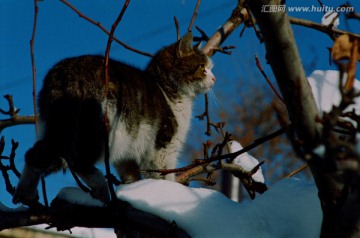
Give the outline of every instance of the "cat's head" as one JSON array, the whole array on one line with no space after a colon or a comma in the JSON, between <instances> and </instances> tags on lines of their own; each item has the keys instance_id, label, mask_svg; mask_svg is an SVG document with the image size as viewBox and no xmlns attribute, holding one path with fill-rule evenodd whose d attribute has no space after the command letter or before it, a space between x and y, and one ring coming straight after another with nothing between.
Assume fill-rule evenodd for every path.
<instances>
[{"instance_id":1,"label":"cat's head","mask_svg":"<svg viewBox=\"0 0 360 238\"><path fill-rule=\"evenodd\" d=\"M198 47L192 45L193 37L190 31L185 36L175 43L160 50L153 58L149 64L147 71L155 75L159 83L167 93L176 94L172 96L180 96L178 94L184 94L190 96L195 96L200 93L205 93L215 84L215 77L211 70L213 66L211 59L204 54Z\"/></svg>"}]
</instances>

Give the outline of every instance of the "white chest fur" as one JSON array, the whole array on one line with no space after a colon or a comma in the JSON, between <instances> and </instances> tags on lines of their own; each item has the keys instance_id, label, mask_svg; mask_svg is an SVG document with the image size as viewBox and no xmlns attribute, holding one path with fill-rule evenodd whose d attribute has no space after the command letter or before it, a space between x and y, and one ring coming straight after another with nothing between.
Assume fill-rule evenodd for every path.
<instances>
[{"instance_id":1,"label":"white chest fur","mask_svg":"<svg viewBox=\"0 0 360 238\"><path fill-rule=\"evenodd\" d=\"M125 120L114 109L114 107L108 105L107 112L109 119L111 129L109 135L110 161L115 162L119 162L123 160L135 160L142 169L152 169L175 168L177 158L186 138L187 133L189 129L192 109L192 98L184 98L175 102L167 101L173 112L177 122L176 132L167 146L159 150L155 150L155 144L158 127L150 124L145 121L139 123L139 132L135 136L127 131Z\"/></svg>"}]
</instances>

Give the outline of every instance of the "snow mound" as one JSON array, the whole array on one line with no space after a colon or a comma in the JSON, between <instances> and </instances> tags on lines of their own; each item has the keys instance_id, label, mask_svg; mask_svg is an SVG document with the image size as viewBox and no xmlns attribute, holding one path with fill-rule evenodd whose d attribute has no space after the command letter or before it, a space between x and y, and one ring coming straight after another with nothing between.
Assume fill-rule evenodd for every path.
<instances>
[{"instance_id":1,"label":"snow mound","mask_svg":"<svg viewBox=\"0 0 360 238\"><path fill-rule=\"evenodd\" d=\"M308 78L309 83L312 89L313 95L316 103L320 112L328 112L331 110L333 105L338 106L341 100L341 96L339 90L340 75L339 71L333 70L315 70ZM358 97L354 99L355 104L352 105L347 108L347 111L351 111L354 107L356 113L360 113L360 98ZM357 79L354 82L354 88L356 92L360 92L360 83Z\"/></svg>"},{"instance_id":2,"label":"snow mound","mask_svg":"<svg viewBox=\"0 0 360 238\"><path fill-rule=\"evenodd\" d=\"M143 180L132 184L119 186L117 194L119 198L128 201L136 208L159 216L169 221L175 221L179 227L188 232L190 236L199 238L220 237L261 237L266 238L283 237L304 238L319 237L322 217L322 213L317 195L317 190L314 184L294 179L284 179L275 184L265 193L253 201L239 204L230 200L220 193L213 190L201 188L190 188L174 182L163 180Z\"/></svg>"}]
</instances>

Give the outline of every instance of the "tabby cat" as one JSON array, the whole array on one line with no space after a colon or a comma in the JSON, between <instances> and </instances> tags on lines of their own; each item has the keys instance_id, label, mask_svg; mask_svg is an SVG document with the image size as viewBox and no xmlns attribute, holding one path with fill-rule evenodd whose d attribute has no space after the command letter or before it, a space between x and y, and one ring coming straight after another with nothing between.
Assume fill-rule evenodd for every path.
<instances>
[{"instance_id":1,"label":"tabby cat","mask_svg":"<svg viewBox=\"0 0 360 238\"><path fill-rule=\"evenodd\" d=\"M207 92L214 84L215 78L211 70L213 66L211 60L196 47L192 45L192 34L188 33L177 42L160 50L151 60L145 71L114 60L109 60L108 75L108 94L106 95L104 79L104 57L87 55L63 60L52 68L45 77L43 87L39 94L38 103L41 121L43 125L43 135L25 155L25 166L13 199L14 203L21 202L27 205L38 201L37 186L42 175L68 168L79 176L91 189L94 197L105 202L110 199L106 181L102 173L95 167L95 163L104 157L104 147L107 134L103 116L106 111L109 122L109 140L110 159L117 171L123 183L129 183L141 179L140 169L165 169L175 167L178 155L183 145L189 127L193 100L200 93ZM143 176L149 178L165 178L158 173L148 173ZM168 175L166 179L174 179L174 175Z\"/></svg>"}]
</instances>

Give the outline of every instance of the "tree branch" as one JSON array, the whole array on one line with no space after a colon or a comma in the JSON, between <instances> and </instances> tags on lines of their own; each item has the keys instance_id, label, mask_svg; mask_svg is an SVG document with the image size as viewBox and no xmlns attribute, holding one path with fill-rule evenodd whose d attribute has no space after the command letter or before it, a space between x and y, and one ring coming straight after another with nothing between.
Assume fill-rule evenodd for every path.
<instances>
[{"instance_id":1,"label":"tree branch","mask_svg":"<svg viewBox=\"0 0 360 238\"><path fill-rule=\"evenodd\" d=\"M109 35L110 33L105 27L104 28L100 22L97 22L88 17L81 12L74 6L65 0L59 0L62 2L70 8L75 12L82 18L97 26L98 27L107 34ZM149 57L153 57L153 54L147 53L136 49L126 44L118 39L119 38L113 37L114 40L125 48L139 54Z\"/></svg>"},{"instance_id":2,"label":"tree branch","mask_svg":"<svg viewBox=\"0 0 360 238\"><path fill-rule=\"evenodd\" d=\"M334 107L329 117L325 112L322 123L318 123L319 115L310 87L305 75L289 23L289 19L285 12L261 12L262 6L269 5L277 7L280 0L258 0L249 2L250 9L256 18L265 41L268 59L276 78L285 101L290 119L294 127L296 134L301 142L301 146L304 153L304 158L308 163L314 177L318 190L323 212L323 219L321 237L359 237L360 233L359 210L358 202L360 198L360 164L360 159L352 144L334 133L334 129L339 122L338 118L342 115L343 111L352 101L347 98L348 94L341 89L342 101L338 107ZM332 30L324 30L324 25L318 29L333 34Z\"/></svg>"},{"instance_id":3,"label":"tree branch","mask_svg":"<svg viewBox=\"0 0 360 238\"><path fill-rule=\"evenodd\" d=\"M201 0L197 0L197 3L194 11L193 16L190 23L188 28L188 32L191 32L192 30L192 28L194 24L196 17L197 17L200 4Z\"/></svg>"},{"instance_id":4,"label":"tree branch","mask_svg":"<svg viewBox=\"0 0 360 238\"><path fill-rule=\"evenodd\" d=\"M32 65L32 75L33 89L32 93L33 99L33 104L34 116L35 128L36 134L38 131L38 117L37 108L36 89L36 67L35 63L34 46L35 39L37 26L38 12L39 11L38 4L38 0L34 0L34 18L32 36L30 42L31 63Z\"/></svg>"},{"instance_id":5,"label":"tree branch","mask_svg":"<svg viewBox=\"0 0 360 238\"><path fill-rule=\"evenodd\" d=\"M352 36L358 39L360 39L360 35L350 32L329 27L329 26L313 22L308 20L302 19L297 18L288 16L288 18L291 24L303 26L305 27L314 29L327 34L328 35L333 39L334 39L334 36L338 35L347 34Z\"/></svg>"},{"instance_id":6,"label":"tree branch","mask_svg":"<svg viewBox=\"0 0 360 238\"><path fill-rule=\"evenodd\" d=\"M117 27L126 11L128 6L130 2L130 0L126 0L119 14L119 15L112 26L109 36L106 48L105 55L104 65L105 87L105 97L109 96L108 95L109 72L109 66L108 68L110 52L111 48L111 44L114 38L114 34ZM105 106L104 119L106 127L106 137L104 145L105 147L105 161L106 175L109 189L112 201L116 200L116 195L114 190L112 178L114 178L110 171L110 162L109 135L109 130L110 132L109 124L107 108L108 108L107 105Z\"/></svg>"},{"instance_id":7,"label":"tree branch","mask_svg":"<svg viewBox=\"0 0 360 238\"><path fill-rule=\"evenodd\" d=\"M96 206L89 206L71 203L70 202L56 197L49 208L43 207L36 209L2 209L0 205L0 230L22 226L42 224L47 224L60 230L68 230L75 226L86 227L94 227L111 228L115 227L126 234L133 232L140 232L140 233L157 237L190 237L186 232L161 218L134 208L126 202L118 201L110 206L106 207Z\"/></svg>"},{"instance_id":8,"label":"tree branch","mask_svg":"<svg viewBox=\"0 0 360 238\"><path fill-rule=\"evenodd\" d=\"M18 113L20 110L21 109L16 109L14 105L12 96L10 95L5 95L4 98L8 101L9 107L8 111L7 111L0 109L0 112L1 114L10 116L10 118L8 119L4 119L0 120L0 134L2 130L8 127L19 125L28 124L34 124L35 122L35 117L33 116L19 116Z\"/></svg>"},{"instance_id":9,"label":"tree branch","mask_svg":"<svg viewBox=\"0 0 360 238\"><path fill-rule=\"evenodd\" d=\"M203 52L209 56L211 56L215 53L214 49L218 48L235 29L245 21L248 17L248 13L244 7L243 9L243 5L245 0L238 0L238 3L229 19L219 28L207 42L203 49Z\"/></svg>"},{"instance_id":10,"label":"tree branch","mask_svg":"<svg viewBox=\"0 0 360 238\"><path fill-rule=\"evenodd\" d=\"M265 41L267 53L267 59L271 66L286 104L290 119L300 137L305 141L306 147L310 148L314 146L319 142L320 134L320 129L315 120L319 115L318 110L312 95L312 91L308 83L295 42L288 18L285 12L276 12L270 13L266 12L262 12L262 5L277 4L275 0L260 0L256 1L248 1L249 5L256 18Z\"/></svg>"}]
</instances>

